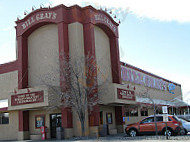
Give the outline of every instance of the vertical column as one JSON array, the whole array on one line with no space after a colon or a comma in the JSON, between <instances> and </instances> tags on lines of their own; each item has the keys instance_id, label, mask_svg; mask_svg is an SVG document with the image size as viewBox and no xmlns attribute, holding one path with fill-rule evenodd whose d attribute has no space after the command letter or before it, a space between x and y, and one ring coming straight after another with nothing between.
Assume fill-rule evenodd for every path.
<instances>
[{"instance_id":1,"label":"vertical column","mask_svg":"<svg viewBox=\"0 0 190 142\"><path fill-rule=\"evenodd\" d=\"M63 107L61 113L62 111L62 127L65 128L72 128L73 127L72 118L72 113L71 108L67 108Z\"/></svg>"},{"instance_id":2,"label":"vertical column","mask_svg":"<svg viewBox=\"0 0 190 142\"><path fill-rule=\"evenodd\" d=\"M69 47L68 30L68 24L67 24L63 22L62 22L58 24L58 34L59 50L59 54L60 70L60 86L62 91L66 91L67 87L67 83L66 83L64 74L63 73L63 69L65 65L64 63L63 65L63 61L68 59L69 57ZM65 128L72 128L73 126L72 119L72 115L71 108L67 108L63 107L62 110L62 127Z\"/></svg>"},{"instance_id":3,"label":"vertical column","mask_svg":"<svg viewBox=\"0 0 190 142\"><path fill-rule=\"evenodd\" d=\"M121 82L121 73L120 64L119 49L118 38L116 37L111 37L110 40L110 49L111 59L112 73L113 83L117 83L120 84Z\"/></svg>"},{"instance_id":4,"label":"vertical column","mask_svg":"<svg viewBox=\"0 0 190 142\"><path fill-rule=\"evenodd\" d=\"M18 113L19 119L19 126L18 139L20 140L24 140L29 138L29 111L22 111L20 110L18 111L19 115Z\"/></svg>"},{"instance_id":5,"label":"vertical column","mask_svg":"<svg viewBox=\"0 0 190 142\"><path fill-rule=\"evenodd\" d=\"M65 90L67 85L65 81L63 71L62 71L64 67L63 61L65 61L63 60L69 58L69 46L68 31L68 24L67 24L63 22L62 22L58 24L58 34L59 50L59 54L60 70L60 85L63 92Z\"/></svg>"},{"instance_id":6,"label":"vertical column","mask_svg":"<svg viewBox=\"0 0 190 142\"><path fill-rule=\"evenodd\" d=\"M24 35L22 36L17 37L18 51L18 69L19 67L18 72L18 89L20 89L27 88L28 86L28 50L27 43L27 39Z\"/></svg>"},{"instance_id":7,"label":"vertical column","mask_svg":"<svg viewBox=\"0 0 190 142\"><path fill-rule=\"evenodd\" d=\"M119 133L123 132L123 124L124 124L123 120L125 109L123 106L116 106L115 109L115 116L117 128L117 130Z\"/></svg>"},{"instance_id":8,"label":"vertical column","mask_svg":"<svg viewBox=\"0 0 190 142\"><path fill-rule=\"evenodd\" d=\"M84 33L84 39L85 57L88 58L88 56L93 58L93 65L97 66L96 65L96 62L95 47L94 29L94 25L90 23L88 23L83 25ZM89 119L89 125L92 126L99 126L99 108L98 104L94 106L92 112L90 112ZM87 76L88 81L86 82L90 82L91 85L96 85L97 83L97 70L94 70L93 75L91 76ZM93 93L95 94L98 91L97 88L95 88ZM97 101L98 101L98 96L96 97ZM87 85L89 85L88 83Z\"/></svg>"}]
</instances>

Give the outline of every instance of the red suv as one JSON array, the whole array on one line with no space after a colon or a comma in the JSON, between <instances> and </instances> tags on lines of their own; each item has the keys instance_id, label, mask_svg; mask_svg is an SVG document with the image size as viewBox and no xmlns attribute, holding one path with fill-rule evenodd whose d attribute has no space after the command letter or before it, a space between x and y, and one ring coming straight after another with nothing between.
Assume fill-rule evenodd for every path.
<instances>
[{"instance_id":1,"label":"red suv","mask_svg":"<svg viewBox=\"0 0 190 142\"><path fill-rule=\"evenodd\" d=\"M148 117L137 123L127 125L125 129L126 132L129 136L134 137L139 134L154 134L156 133L155 129L155 125L154 116L152 115ZM172 115L168 115L167 130L168 136L175 135L176 135L180 132L182 128L182 124L181 123L178 119L178 118ZM162 134L166 135L166 126L164 121L163 123L163 115L156 115L156 121L158 134Z\"/></svg>"}]
</instances>

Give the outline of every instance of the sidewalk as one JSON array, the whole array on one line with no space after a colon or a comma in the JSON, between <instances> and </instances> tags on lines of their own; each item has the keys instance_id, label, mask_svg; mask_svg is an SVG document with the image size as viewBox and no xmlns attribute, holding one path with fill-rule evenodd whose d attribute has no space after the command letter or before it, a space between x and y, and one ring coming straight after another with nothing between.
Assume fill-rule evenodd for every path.
<instances>
[{"instance_id":1,"label":"sidewalk","mask_svg":"<svg viewBox=\"0 0 190 142\"><path fill-rule=\"evenodd\" d=\"M59 140L53 139L49 140L45 140L45 142L54 142L52 141L61 142L67 142L71 141L82 142L113 142L122 142L126 141L133 142L163 142L181 142L188 141L190 142L190 135L176 136L171 136L167 141L165 136L160 135L156 137L157 136L143 136L131 137L127 137L126 134L119 134L110 136L102 137L98 137L100 138L94 137L74 137L69 139L63 140ZM31 140L25 140L27 141L22 141L25 142L34 142ZM37 142L41 142L43 140L41 140Z\"/></svg>"}]
</instances>

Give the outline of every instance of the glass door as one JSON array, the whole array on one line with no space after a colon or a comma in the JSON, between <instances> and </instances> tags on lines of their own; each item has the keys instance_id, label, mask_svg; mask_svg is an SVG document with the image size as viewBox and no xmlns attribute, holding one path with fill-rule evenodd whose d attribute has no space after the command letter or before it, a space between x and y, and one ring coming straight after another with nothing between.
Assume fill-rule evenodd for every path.
<instances>
[{"instance_id":1,"label":"glass door","mask_svg":"<svg viewBox=\"0 0 190 142\"><path fill-rule=\"evenodd\" d=\"M58 114L50 114L50 124L51 134L51 138L56 138L56 129L57 127L61 127L61 116L62 118L61 114L62 113Z\"/></svg>"}]
</instances>

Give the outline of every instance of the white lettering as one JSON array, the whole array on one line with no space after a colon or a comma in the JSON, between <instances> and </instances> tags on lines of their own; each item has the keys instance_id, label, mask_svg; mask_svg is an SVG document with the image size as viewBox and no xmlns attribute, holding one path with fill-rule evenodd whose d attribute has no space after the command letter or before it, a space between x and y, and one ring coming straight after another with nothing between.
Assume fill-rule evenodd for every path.
<instances>
[{"instance_id":1,"label":"white lettering","mask_svg":"<svg viewBox=\"0 0 190 142\"><path fill-rule=\"evenodd\" d=\"M26 29L28 27L32 24L36 22L37 21L47 19L55 20L57 17L57 13L53 12L48 12L50 13L44 12L36 14L34 17L31 17L25 21L22 25L22 29Z\"/></svg>"},{"instance_id":2,"label":"white lettering","mask_svg":"<svg viewBox=\"0 0 190 142\"><path fill-rule=\"evenodd\" d=\"M108 20L110 19L105 16L101 14L96 14L98 15L94 15L95 21L97 21L102 22L106 24L115 32L116 32L116 26L114 26L114 24L110 21L112 20Z\"/></svg>"},{"instance_id":3,"label":"white lettering","mask_svg":"<svg viewBox=\"0 0 190 142\"><path fill-rule=\"evenodd\" d=\"M36 15L36 19L37 21L41 18L39 18L39 14Z\"/></svg>"},{"instance_id":4,"label":"white lettering","mask_svg":"<svg viewBox=\"0 0 190 142\"><path fill-rule=\"evenodd\" d=\"M55 20L57 15L56 13L53 13L52 19Z\"/></svg>"},{"instance_id":5,"label":"white lettering","mask_svg":"<svg viewBox=\"0 0 190 142\"><path fill-rule=\"evenodd\" d=\"M122 65L121 70L121 77L123 81L127 81L132 82L134 83L143 85L151 88L155 88L157 89L166 91L167 89L167 82L164 81L164 80L156 78L146 74L142 73L138 71L133 70L129 68L123 67Z\"/></svg>"},{"instance_id":6,"label":"white lettering","mask_svg":"<svg viewBox=\"0 0 190 142\"><path fill-rule=\"evenodd\" d=\"M23 22L22 26L24 30L26 27L26 26Z\"/></svg>"}]
</instances>

